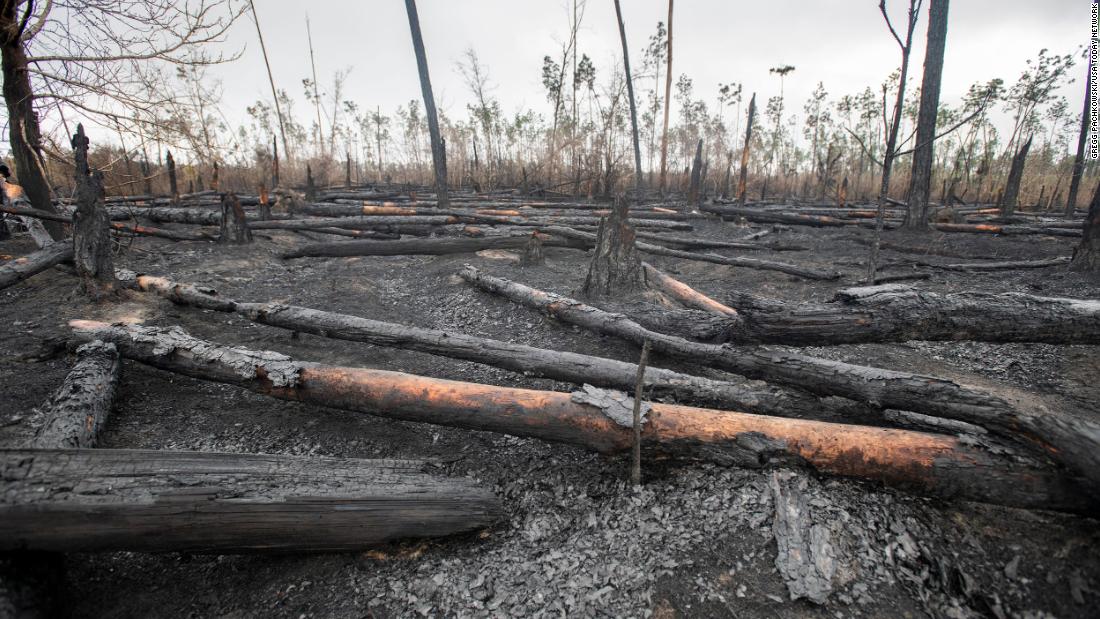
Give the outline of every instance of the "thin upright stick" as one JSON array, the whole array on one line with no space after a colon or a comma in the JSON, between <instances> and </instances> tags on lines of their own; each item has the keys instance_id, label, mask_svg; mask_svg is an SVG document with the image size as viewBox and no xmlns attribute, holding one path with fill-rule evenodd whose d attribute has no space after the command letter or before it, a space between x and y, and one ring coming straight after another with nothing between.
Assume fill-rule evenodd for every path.
<instances>
[{"instance_id":1,"label":"thin upright stick","mask_svg":"<svg viewBox=\"0 0 1100 619\"><path fill-rule=\"evenodd\" d=\"M635 99L629 61L628 47L623 19L619 0L614 1L623 52L624 68L630 109L633 145L634 149L635 166L634 201L641 200L642 176L640 147Z\"/></svg>"},{"instance_id":2,"label":"thin upright stick","mask_svg":"<svg viewBox=\"0 0 1100 619\"><path fill-rule=\"evenodd\" d=\"M290 158L290 151L287 140L284 123L284 119L276 90L270 65L256 11L252 0L248 0L250 8L256 28L267 72L280 127L280 134L284 147L284 152L288 159Z\"/></svg>"},{"instance_id":3,"label":"thin upright stick","mask_svg":"<svg viewBox=\"0 0 1100 619\"><path fill-rule=\"evenodd\" d=\"M650 350L650 341L645 339L638 365L633 411L633 451L632 482L634 486L641 486L641 420L640 410L644 389L644 378Z\"/></svg>"},{"instance_id":4,"label":"thin upright stick","mask_svg":"<svg viewBox=\"0 0 1100 619\"><path fill-rule=\"evenodd\" d=\"M672 80L672 44L673 22L673 0L669 0L667 46L666 77L663 116L663 124L661 146L661 156L659 186L659 190L663 196L665 190L668 143L668 132L670 107L669 103L671 94Z\"/></svg>"}]
</instances>

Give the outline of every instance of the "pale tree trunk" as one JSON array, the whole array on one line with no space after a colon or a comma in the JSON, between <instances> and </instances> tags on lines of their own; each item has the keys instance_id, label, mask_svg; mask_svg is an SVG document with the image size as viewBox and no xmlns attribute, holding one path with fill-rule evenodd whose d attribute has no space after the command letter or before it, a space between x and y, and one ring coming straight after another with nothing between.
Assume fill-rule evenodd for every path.
<instances>
[{"instance_id":1,"label":"pale tree trunk","mask_svg":"<svg viewBox=\"0 0 1100 619\"><path fill-rule=\"evenodd\" d=\"M672 84L672 55L673 47L672 43L673 27L673 0L669 0L667 46L666 80L665 87L665 95L663 105L663 127L662 131L659 191L663 194L666 188L667 154L668 148L668 132L670 108L669 104Z\"/></svg>"},{"instance_id":2,"label":"pale tree trunk","mask_svg":"<svg viewBox=\"0 0 1100 619\"><path fill-rule=\"evenodd\" d=\"M629 61L628 47L623 19L619 0L614 1L623 53L624 66L631 118L632 136L635 164L634 201L640 200L642 189L642 179L641 156L635 99Z\"/></svg>"},{"instance_id":3,"label":"pale tree trunk","mask_svg":"<svg viewBox=\"0 0 1100 619\"><path fill-rule=\"evenodd\" d=\"M930 0L928 34L916 137L916 145L913 156L906 225L909 229L928 230L928 203L930 198L935 138L948 19L949 0Z\"/></svg>"},{"instance_id":4,"label":"pale tree trunk","mask_svg":"<svg viewBox=\"0 0 1100 619\"><path fill-rule=\"evenodd\" d=\"M449 200L446 165L444 146L440 132L434 99L415 0L406 0L406 6L424 101L431 142L438 204L440 208L449 208Z\"/></svg>"}]
</instances>

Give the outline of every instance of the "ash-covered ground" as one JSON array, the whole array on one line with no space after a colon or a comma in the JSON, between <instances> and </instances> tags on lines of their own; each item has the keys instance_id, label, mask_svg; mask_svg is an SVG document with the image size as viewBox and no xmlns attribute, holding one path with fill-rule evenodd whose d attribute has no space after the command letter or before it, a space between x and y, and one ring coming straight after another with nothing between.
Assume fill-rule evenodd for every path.
<instances>
[{"instance_id":1,"label":"ash-covered ground","mask_svg":"<svg viewBox=\"0 0 1100 619\"><path fill-rule=\"evenodd\" d=\"M1088 518L967 503L946 504L851 480L818 477L811 472L731 469L709 465L644 462L645 488L631 489L627 463L558 444L405 422L276 400L228 386L185 378L125 360L116 404L99 445L105 447L436 460L439 474L474 477L493 489L505 505L506 517L492 529L452 539L404 542L358 554L261 556L112 553L66 556L66 603L75 617L725 616L748 617L1090 617L1100 608L1100 526ZM639 352L631 345L565 325L466 286L455 274L464 263L547 290L574 294L583 281L588 256L580 251L550 248L546 266L521 268L509 252L446 256L278 259L278 252L308 241L302 234L266 233L249 247L141 239L116 259L119 267L209 286L240 300L285 302L373 318L633 361ZM93 305L76 290L76 277L55 269L0 293L0 312L7 326L0 340L0 445L17 446L29 440L42 420L35 410L61 382L72 362L63 349L67 320L78 318L181 326L194 335L229 344L280 351L299 359L402 371L441 378L567 391L576 387L467 362L287 332L253 324L240 317L179 307L153 296L135 293L119 304ZM869 365L1004 382L1052 398L1082 414L1100 415L1100 357L1093 346L911 342L814 348L810 353ZM736 289L793 301L827 301L838 289L858 282L865 269L867 230L778 229L765 238L809 246L809 251L744 254L845 272L839 282L811 282L771 272L652 257L651 263L716 299ZM1100 299L1100 282L1058 268L972 274L940 270L915 286L937 291L1017 291L1043 295ZM974 256L1021 259L1069 255L1074 239L950 234L918 239L888 232L887 239L908 244L924 243ZM792 579L791 535L805 537L814 550L816 579ZM910 261L957 262L961 259L886 252L887 274L911 271ZM734 239L756 230L708 220L692 234ZM0 242L0 254L19 255L34 250L29 238ZM656 357L651 364L716 377L722 373Z\"/></svg>"}]
</instances>

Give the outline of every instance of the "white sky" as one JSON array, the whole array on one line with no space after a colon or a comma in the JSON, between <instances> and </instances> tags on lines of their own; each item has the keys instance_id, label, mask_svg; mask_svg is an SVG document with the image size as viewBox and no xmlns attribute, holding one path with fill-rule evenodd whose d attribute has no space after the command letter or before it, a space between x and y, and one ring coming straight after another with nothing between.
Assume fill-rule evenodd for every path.
<instances>
[{"instance_id":1,"label":"white sky","mask_svg":"<svg viewBox=\"0 0 1100 619\"><path fill-rule=\"evenodd\" d=\"M899 64L898 47L886 29L875 0L781 0L775 1L679 0L674 17L674 74L687 73L695 82L695 92L713 108L718 82L743 82L746 99L755 90L761 103L779 91L778 79L767 68L785 63L797 66L784 85L791 111L801 112L801 104L820 80L833 99L879 85ZM309 12L321 89L328 87L336 70L352 68L345 97L368 109L380 105L386 113L420 94L404 3L400 0L371 1L323 0L307 3L290 0L255 0L277 84L299 100L298 110L307 123L301 80L311 75L304 19ZM526 106L550 115L540 76L543 55L557 55L568 32L568 0L418 0L418 7L437 104L453 116L464 116L469 96L454 65L466 48L473 47L489 70L495 93L508 114ZM942 93L943 101L955 104L972 82L999 77L1011 86L1030 59L1044 46L1054 53L1070 53L1089 41L1089 3L1085 0L955 0L951 5ZM231 30L229 44L244 53L238 61L212 69L224 88L224 111L229 120L244 118L245 106L270 93L253 23L244 18ZM612 67L621 52L612 0L588 0L578 49L595 60L598 78ZM622 0L632 65L640 66L642 50L658 22L668 19L665 0ZM1085 62L1077 62L1074 83L1062 91L1076 116L1083 101ZM927 17L924 7L916 33L911 75L919 84ZM905 0L887 0L897 28L903 28Z\"/></svg>"}]
</instances>

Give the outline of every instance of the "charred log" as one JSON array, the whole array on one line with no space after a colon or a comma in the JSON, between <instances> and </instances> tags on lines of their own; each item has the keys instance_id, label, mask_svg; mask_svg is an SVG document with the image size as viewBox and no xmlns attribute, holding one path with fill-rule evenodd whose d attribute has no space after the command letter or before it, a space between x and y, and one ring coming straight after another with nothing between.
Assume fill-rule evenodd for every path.
<instances>
[{"instance_id":1,"label":"charred log","mask_svg":"<svg viewBox=\"0 0 1100 619\"><path fill-rule=\"evenodd\" d=\"M400 538L449 535L485 528L501 515L500 502L487 490L463 478L440 478L425 474L422 461L362 460L341 458L127 450L0 449L0 469L7 484L0 500L0 518L5 524L5 535L0 538L0 550L100 551L108 550L222 552L349 551Z\"/></svg>"},{"instance_id":2,"label":"charred log","mask_svg":"<svg viewBox=\"0 0 1100 619\"><path fill-rule=\"evenodd\" d=\"M577 445L603 453L624 453L632 447L631 399L623 393L588 387L579 392L565 393L509 388L429 378L395 372L304 363L274 352L225 347L191 337L181 330L77 321L71 323L79 337L113 342L124 356L160 368L198 378L236 385L274 397L407 420L503 433ZM803 465L826 474L864 478L906 489L942 496L1024 506L1092 512L1095 500L1080 489L1075 480L1034 464L1015 462L946 435L779 418L658 403L645 405L642 446L653 454L703 460L736 466ZM330 477L334 465L322 465Z\"/></svg>"}]
</instances>

